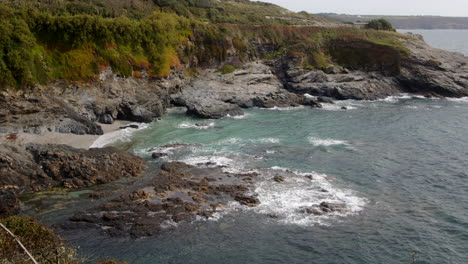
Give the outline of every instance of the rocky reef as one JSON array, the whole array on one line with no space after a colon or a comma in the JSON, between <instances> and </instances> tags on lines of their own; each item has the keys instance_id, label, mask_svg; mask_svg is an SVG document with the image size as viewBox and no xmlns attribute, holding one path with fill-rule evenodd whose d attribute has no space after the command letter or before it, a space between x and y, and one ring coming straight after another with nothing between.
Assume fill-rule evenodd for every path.
<instances>
[{"instance_id":1,"label":"rocky reef","mask_svg":"<svg viewBox=\"0 0 468 264\"><path fill-rule=\"evenodd\" d=\"M112 182L120 178L137 177L143 174L146 167L144 160L128 153L114 148L93 149L87 150L75 149L65 145L41 145L31 144L24 146L19 146L15 144L2 144L0 150L0 198L0 216L18 214L20 206L17 194L50 190L56 188L74 189Z\"/></svg>"},{"instance_id":2,"label":"rocky reef","mask_svg":"<svg viewBox=\"0 0 468 264\"><path fill-rule=\"evenodd\" d=\"M84 212L77 213L70 218L71 223L66 223L61 227L66 229L83 228L96 228L114 236L128 236L137 237L157 235L165 225L171 225L171 223L187 222L194 221L197 217L208 218L217 212L222 211L228 202L235 201L247 206L254 206L259 203L258 199L249 193L249 187L252 183L252 178L257 176L257 173L240 174L223 172L222 167L205 164L199 164L195 166L180 162L166 162L161 166L161 170L146 187L129 193L121 194L116 197L96 201L99 205ZM91 194L90 199L103 198L95 194Z\"/></svg>"}]
</instances>

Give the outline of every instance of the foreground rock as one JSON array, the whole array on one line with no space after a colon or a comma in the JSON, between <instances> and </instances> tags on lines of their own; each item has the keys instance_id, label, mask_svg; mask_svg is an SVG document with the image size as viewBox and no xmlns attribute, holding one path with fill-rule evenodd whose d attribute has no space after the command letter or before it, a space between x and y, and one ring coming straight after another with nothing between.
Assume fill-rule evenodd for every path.
<instances>
[{"instance_id":1,"label":"foreground rock","mask_svg":"<svg viewBox=\"0 0 468 264\"><path fill-rule=\"evenodd\" d=\"M138 177L145 171L145 164L143 159L134 156L126 152L111 148L82 150L63 145L41 145L29 144L24 147L13 144L1 144L0 149L0 194L1 198L0 203L0 215L9 213L10 209L17 214L16 194L23 193L49 190L55 187L72 188L79 188L111 182L124 177Z\"/></svg>"},{"instance_id":2,"label":"foreground rock","mask_svg":"<svg viewBox=\"0 0 468 264\"><path fill-rule=\"evenodd\" d=\"M198 217L208 218L221 209L230 201L237 201L241 204L248 206L256 206L259 202L257 198L249 194L249 182L240 180L246 175L226 173L219 167L197 167L179 162L167 162L162 165L161 171L147 187L133 192L121 195L96 207L85 212L75 214L71 219L72 223L65 224L63 228L87 228L92 227L104 230L111 235L139 237L157 235L163 227L172 223L189 222ZM255 174L249 174L248 177L255 177Z\"/></svg>"}]
</instances>

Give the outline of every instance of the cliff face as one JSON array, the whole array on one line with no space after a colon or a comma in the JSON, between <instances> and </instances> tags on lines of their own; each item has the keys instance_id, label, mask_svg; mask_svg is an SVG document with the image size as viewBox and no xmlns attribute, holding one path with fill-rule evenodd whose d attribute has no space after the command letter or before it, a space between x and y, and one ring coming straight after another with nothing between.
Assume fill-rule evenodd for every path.
<instances>
[{"instance_id":1,"label":"cliff face","mask_svg":"<svg viewBox=\"0 0 468 264\"><path fill-rule=\"evenodd\" d=\"M140 122L150 122L161 116L170 103L170 94L177 92L187 83L187 79L181 73L174 73L168 77L160 80L125 78L119 77L108 70L101 73L100 81L77 85L65 85L58 83L54 85L45 87L41 90L27 91L12 91L0 93L0 100L2 104L0 111L0 133L18 133L22 132L33 133L55 132L81 134L102 134L102 128L94 122L111 123L116 119Z\"/></svg>"}]
</instances>

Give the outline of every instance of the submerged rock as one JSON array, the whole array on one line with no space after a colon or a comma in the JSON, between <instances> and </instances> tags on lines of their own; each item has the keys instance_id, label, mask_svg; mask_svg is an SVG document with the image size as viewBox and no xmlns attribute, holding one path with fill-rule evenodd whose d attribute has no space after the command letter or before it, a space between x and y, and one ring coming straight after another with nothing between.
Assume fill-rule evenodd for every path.
<instances>
[{"instance_id":1,"label":"submerged rock","mask_svg":"<svg viewBox=\"0 0 468 264\"><path fill-rule=\"evenodd\" d=\"M346 207L346 205L341 203L335 203L323 202L320 204L320 208L323 212L327 213L334 212L341 212L345 211Z\"/></svg>"},{"instance_id":2,"label":"submerged rock","mask_svg":"<svg viewBox=\"0 0 468 264\"><path fill-rule=\"evenodd\" d=\"M145 188L122 195L86 211L78 213L70 218L70 222L65 224L64 228L88 228L93 227L104 231L113 236L128 236L137 237L157 235L165 224L170 223L190 222L198 216L208 218L222 208L230 201L236 201L244 205L252 207L258 204L259 200L255 197L247 194L249 189L244 181L242 184L236 176L224 173L220 167L199 167L180 162L166 162L161 166L161 170L155 178ZM87 222L87 225L76 226L77 223ZM232 179L229 183L227 179Z\"/></svg>"},{"instance_id":3,"label":"submerged rock","mask_svg":"<svg viewBox=\"0 0 468 264\"><path fill-rule=\"evenodd\" d=\"M159 159L168 155L169 154L163 153L154 152L153 154L152 152L152 158L155 159Z\"/></svg>"},{"instance_id":4,"label":"submerged rock","mask_svg":"<svg viewBox=\"0 0 468 264\"><path fill-rule=\"evenodd\" d=\"M11 211L17 213L17 208L12 195L20 193L49 190L54 187L75 188L79 188L112 182L120 178L138 177L142 174L146 167L143 159L132 155L126 152L112 148L82 150L63 145L48 145L28 144L26 147L13 144L2 144L0 147L0 188L4 201L3 206L11 206Z\"/></svg>"}]
</instances>

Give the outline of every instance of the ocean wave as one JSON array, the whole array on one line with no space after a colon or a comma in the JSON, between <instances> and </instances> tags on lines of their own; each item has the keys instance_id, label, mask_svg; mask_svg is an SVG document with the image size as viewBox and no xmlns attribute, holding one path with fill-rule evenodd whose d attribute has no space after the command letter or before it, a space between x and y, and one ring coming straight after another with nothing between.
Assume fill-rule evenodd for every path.
<instances>
[{"instance_id":1,"label":"ocean wave","mask_svg":"<svg viewBox=\"0 0 468 264\"><path fill-rule=\"evenodd\" d=\"M320 109L331 111L338 111L349 110L353 110L358 109L358 106L349 104L337 103L333 104L327 103L322 103L322 108ZM343 109L344 106L347 109Z\"/></svg>"},{"instance_id":2,"label":"ocean wave","mask_svg":"<svg viewBox=\"0 0 468 264\"><path fill-rule=\"evenodd\" d=\"M463 97L459 98L445 98L449 101L457 102L468 103L468 97Z\"/></svg>"},{"instance_id":3,"label":"ocean wave","mask_svg":"<svg viewBox=\"0 0 468 264\"><path fill-rule=\"evenodd\" d=\"M343 140L329 139L325 139L314 137L309 137L308 139L309 143L310 143L315 146L330 146L345 145L349 145L349 143L348 142Z\"/></svg>"},{"instance_id":4,"label":"ocean wave","mask_svg":"<svg viewBox=\"0 0 468 264\"><path fill-rule=\"evenodd\" d=\"M308 226L316 224L326 225L330 224L330 219L332 218L348 216L362 211L367 202L365 198L358 197L353 191L335 187L327 178L327 175L313 172L309 173L300 172L278 167L273 167L272 170L281 171L287 173L284 183L272 183L271 179L258 183L254 191L260 201L260 205L252 210L262 214L275 216L279 222L304 226ZM304 211L308 208L319 208L322 202L341 204L345 207L342 210L320 215L309 214Z\"/></svg>"},{"instance_id":5,"label":"ocean wave","mask_svg":"<svg viewBox=\"0 0 468 264\"><path fill-rule=\"evenodd\" d=\"M185 128L196 129L203 130L207 129L212 128L216 125L215 124L214 122L206 123L194 123L184 122L180 124L179 123L178 128Z\"/></svg>"},{"instance_id":6,"label":"ocean wave","mask_svg":"<svg viewBox=\"0 0 468 264\"><path fill-rule=\"evenodd\" d=\"M226 117L226 118L239 119L244 119L248 117L250 115L247 113L242 114L244 115L240 115L232 116L228 114Z\"/></svg>"},{"instance_id":7,"label":"ocean wave","mask_svg":"<svg viewBox=\"0 0 468 264\"><path fill-rule=\"evenodd\" d=\"M107 133L103 135L96 139L90 147L91 148L102 148L112 143L119 142L130 142L132 139L133 134L138 131L143 129L148 128L149 124L135 123L130 124L133 125L137 125L138 129L128 127L124 129L122 129Z\"/></svg>"},{"instance_id":8,"label":"ocean wave","mask_svg":"<svg viewBox=\"0 0 468 264\"><path fill-rule=\"evenodd\" d=\"M261 109L272 111L286 111L297 110L304 109L305 107L301 105L300 106L288 107L277 107L277 106L270 108L263 108Z\"/></svg>"},{"instance_id":9,"label":"ocean wave","mask_svg":"<svg viewBox=\"0 0 468 264\"><path fill-rule=\"evenodd\" d=\"M249 144L277 144L281 142L282 141L278 138L263 138L249 139L245 139L234 137L232 138L228 138L217 142L216 144L219 145L230 145Z\"/></svg>"}]
</instances>

